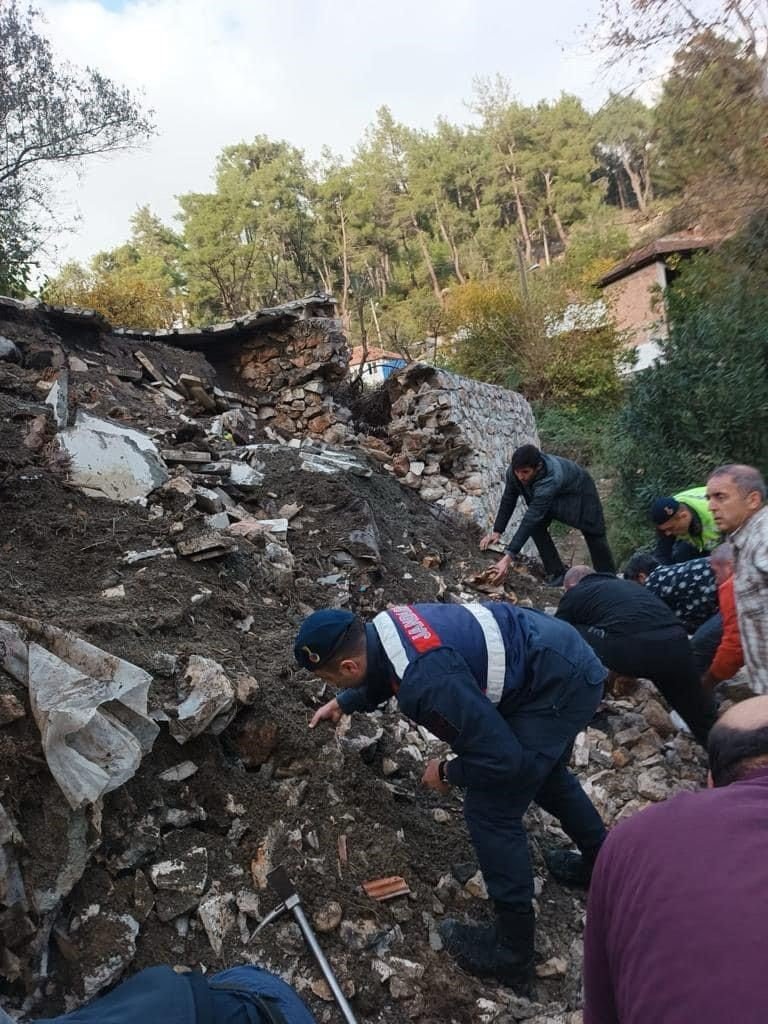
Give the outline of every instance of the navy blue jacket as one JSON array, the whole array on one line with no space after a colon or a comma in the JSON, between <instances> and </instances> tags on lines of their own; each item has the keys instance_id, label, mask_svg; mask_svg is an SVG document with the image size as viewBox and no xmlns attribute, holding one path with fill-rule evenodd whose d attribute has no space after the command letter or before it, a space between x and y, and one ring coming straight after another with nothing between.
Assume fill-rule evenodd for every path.
<instances>
[{"instance_id":1,"label":"navy blue jacket","mask_svg":"<svg viewBox=\"0 0 768 1024\"><path fill-rule=\"evenodd\" d=\"M518 711L529 697L539 696L540 683L536 673L537 653L544 648L557 651L567 664L573 686L600 684L608 672L575 629L540 612L500 602L475 605L426 604L387 610L367 626L368 673L361 686L339 692L337 699L343 712L373 710L395 694L402 712L449 744L458 756L447 764L447 779L454 785L469 787L506 787L524 768L527 754L508 725L504 715Z\"/></svg>"}]
</instances>

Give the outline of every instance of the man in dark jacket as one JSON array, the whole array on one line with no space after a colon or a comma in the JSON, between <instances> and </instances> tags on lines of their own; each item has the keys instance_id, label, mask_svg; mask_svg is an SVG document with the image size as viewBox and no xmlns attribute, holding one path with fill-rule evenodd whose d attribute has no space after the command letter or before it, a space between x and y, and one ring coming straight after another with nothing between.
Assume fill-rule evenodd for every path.
<instances>
[{"instance_id":1,"label":"man in dark jacket","mask_svg":"<svg viewBox=\"0 0 768 1024\"><path fill-rule=\"evenodd\" d=\"M507 545L505 555L495 566L498 580L502 579L528 539L532 539L537 548L550 584L561 586L565 567L547 528L554 519L580 530L585 538L595 569L601 572L615 573L615 565L606 538L606 530L602 507L594 482L588 472L572 461L555 455L544 454L536 446L528 444L514 451L506 476L505 487L492 531L482 539L480 545L483 550L501 537L521 497L527 503L527 510L512 538Z\"/></svg>"},{"instance_id":2,"label":"man in dark jacket","mask_svg":"<svg viewBox=\"0 0 768 1024\"><path fill-rule=\"evenodd\" d=\"M56 1018L40 1020L36 1024L315 1024L315 1019L292 988L271 972L245 964L210 976L195 972L178 973L169 967L157 966L141 971L105 995L72 1012ZM5 1015L0 1008L0 1024Z\"/></svg>"},{"instance_id":3,"label":"man in dark jacket","mask_svg":"<svg viewBox=\"0 0 768 1024\"><path fill-rule=\"evenodd\" d=\"M605 666L619 675L650 679L688 725L696 739L705 747L709 732L716 719L717 708L710 694L703 690L685 629L669 607L659 598L634 582L595 572L587 566L575 566L565 576L566 592L558 606L557 617L573 625L593 648Z\"/></svg>"},{"instance_id":4,"label":"man in dark jacket","mask_svg":"<svg viewBox=\"0 0 768 1024\"><path fill-rule=\"evenodd\" d=\"M768 1021L765 938L768 915L768 858L765 851L768 828L768 696L739 702L725 713L711 732L709 743L711 788L697 793L681 793L618 824L604 844L593 876L587 911L584 958L584 1024L759 1024Z\"/></svg>"},{"instance_id":5,"label":"man in dark jacket","mask_svg":"<svg viewBox=\"0 0 768 1024\"><path fill-rule=\"evenodd\" d=\"M568 766L574 738L588 724L601 698L606 670L574 629L541 613L502 603L460 605L432 604L395 607L377 615L368 626L348 611L334 609L315 612L303 622L293 650L300 665L343 690L314 714L310 728L323 721L338 722L344 714L375 709L394 694L403 713L453 747L455 759L428 761L421 782L441 794L453 786L465 788L464 813L485 881L496 911L496 927L464 924L450 918L440 927L445 947L464 969L514 987L527 987L534 960L533 876L522 818L531 800L556 817L582 853L550 851L546 860L553 875L567 882L585 882L606 833L601 819Z\"/></svg>"}]
</instances>

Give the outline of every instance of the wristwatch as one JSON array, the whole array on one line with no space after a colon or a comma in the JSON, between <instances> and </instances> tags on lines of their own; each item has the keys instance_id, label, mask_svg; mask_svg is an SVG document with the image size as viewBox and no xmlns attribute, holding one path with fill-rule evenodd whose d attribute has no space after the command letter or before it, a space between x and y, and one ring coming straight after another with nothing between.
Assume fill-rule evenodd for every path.
<instances>
[{"instance_id":1,"label":"wristwatch","mask_svg":"<svg viewBox=\"0 0 768 1024\"><path fill-rule=\"evenodd\" d=\"M439 761L438 768L438 774L440 782L446 785L450 785L446 772L448 761L446 759Z\"/></svg>"}]
</instances>

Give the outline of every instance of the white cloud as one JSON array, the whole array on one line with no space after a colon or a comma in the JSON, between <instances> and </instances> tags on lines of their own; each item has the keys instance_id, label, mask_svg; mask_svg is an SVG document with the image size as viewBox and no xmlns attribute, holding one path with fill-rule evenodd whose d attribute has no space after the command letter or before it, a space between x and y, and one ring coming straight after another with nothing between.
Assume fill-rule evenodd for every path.
<instances>
[{"instance_id":1,"label":"white cloud","mask_svg":"<svg viewBox=\"0 0 768 1024\"><path fill-rule=\"evenodd\" d=\"M159 133L143 150L91 161L79 182L70 175L61 182L61 204L66 208L76 204L83 215L77 231L59 240L57 258L83 258L126 239L131 212L145 202L168 221L177 210L174 195L209 188L217 154L225 146L261 133L287 139L317 157L323 145L345 153L358 141L380 105L388 104L399 120L426 127L440 114L461 122L470 119L465 106L475 75L502 73L510 79L518 96L530 102L569 90L594 103L601 93L594 58L562 44L590 14L582 5L576 12L568 0L554 0L536 7L520 0L390 0L386 5L335 0L126 0L38 0L48 21L46 31L60 54L79 64L92 64L118 82L143 91L147 105L154 108Z\"/></svg>"}]
</instances>

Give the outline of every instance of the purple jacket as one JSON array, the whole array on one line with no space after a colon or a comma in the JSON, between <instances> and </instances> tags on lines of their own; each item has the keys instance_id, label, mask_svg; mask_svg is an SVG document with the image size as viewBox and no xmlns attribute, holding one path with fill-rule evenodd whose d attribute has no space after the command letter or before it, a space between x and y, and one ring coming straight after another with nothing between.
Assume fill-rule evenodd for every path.
<instances>
[{"instance_id":1,"label":"purple jacket","mask_svg":"<svg viewBox=\"0 0 768 1024\"><path fill-rule=\"evenodd\" d=\"M766 1024L768 1016L768 769L760 769L744 780L723 788L681 794L625 820L610 834L599 855L590 890L587 915L584 973L585 999L584 1024Z\"/></svg>"}]
</instances>

